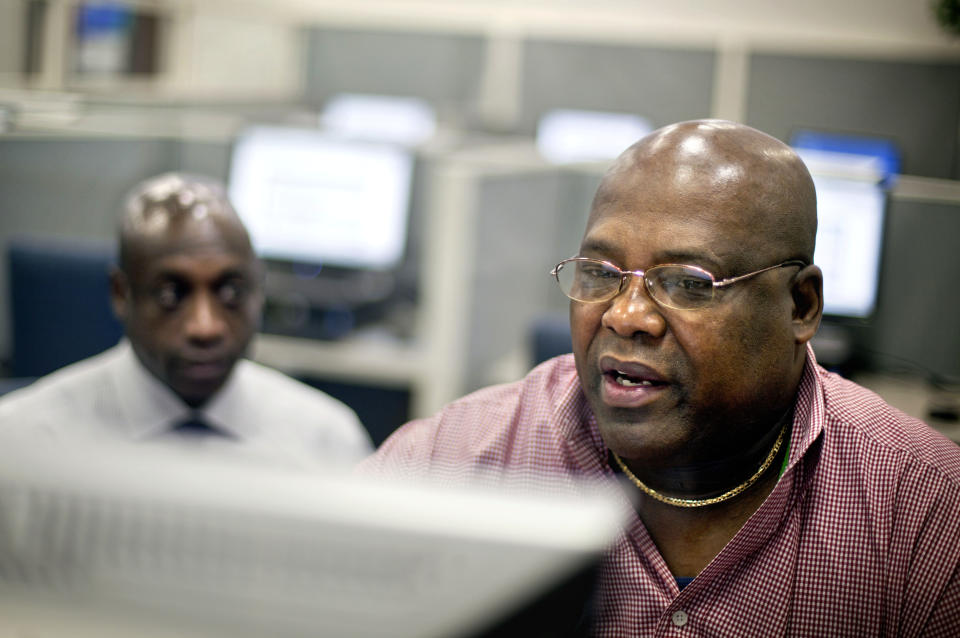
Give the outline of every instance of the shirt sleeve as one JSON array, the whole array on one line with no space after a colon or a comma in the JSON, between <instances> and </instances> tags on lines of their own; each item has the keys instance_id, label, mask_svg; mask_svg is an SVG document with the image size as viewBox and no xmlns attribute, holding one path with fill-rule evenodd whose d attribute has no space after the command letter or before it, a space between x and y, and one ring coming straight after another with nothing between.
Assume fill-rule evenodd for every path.
<instances>
[{"instance_id":1,"label":"shirt sleeve","mask_svg":"<svg viewBox=\"0 0 960 638\"><path fill-rule=\"evenodd\" d=\"M915 513L920 527L912 549L913 555L906 580L905 597L900 635L955 637L960 629L960 489L931 467L922 477L927 484L943 481L942 486L926 511Z\"/></svg>"},{"instance_id":2,"label":"shirt sleeve","mask_svg":"<svg viewBox=\"0 0 960 638\"><path fill-rule=\"evenodd\" d=\"M954 568L953 572L942 593L937 600L921 635L927 637L955 637L960 629L960 564ZM954 544L960 544L960 540L954 535Z\"/></svg>"},{"instance_id":3,"label":"shirt sleeve","mask_svg":"<svg viewBox=\"0 0 960 638\"><path fill-rule=\"evenodd\" d=\"M412 421L402 426L385 440L376 452L360 463L356 470L358 474L374 476L411 476L428 472L430 467L430 460L441 416L440 414L430 418Z\"/></svg>"}]
</instances>

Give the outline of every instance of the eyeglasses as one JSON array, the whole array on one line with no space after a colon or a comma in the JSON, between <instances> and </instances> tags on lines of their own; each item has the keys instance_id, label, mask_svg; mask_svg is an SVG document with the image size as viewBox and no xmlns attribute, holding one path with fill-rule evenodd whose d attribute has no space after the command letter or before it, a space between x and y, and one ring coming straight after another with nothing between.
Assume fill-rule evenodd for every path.
<instances>
[{"instance_id":1,"label":"eyeglasses","mask_svg":"<svg viewBox=\"0 0 960 638\"><path fill-rule=\"evenodd\" d=\"M697 266L674 264L657 265L645 270L626 271L606 261L583 257L574 257L561 261L551 272L564 294L575 301L590 303L604 302L614 298L622 291L630 276L640 277L649 296L660 305L674 309L695 309L709 305L715 297L715 291L774 269L793 266L806 267L806 263L799 260L790 260L746 274L717 281L711 273Z\"/></svg>"}]
</instances>

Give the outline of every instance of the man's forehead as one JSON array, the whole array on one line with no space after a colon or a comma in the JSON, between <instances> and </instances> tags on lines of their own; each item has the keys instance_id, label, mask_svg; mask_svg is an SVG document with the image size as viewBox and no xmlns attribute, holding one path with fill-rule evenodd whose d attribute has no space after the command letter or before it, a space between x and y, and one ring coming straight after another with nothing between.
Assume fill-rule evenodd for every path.
<instances>
[{"instance_id":1,"label":"man's forehead","mask_svg":"<svg viewBox=\"0 0 960 638\"><path fill-rule=\"evenodd\" d=\"M126 225L124 235L127 242L133 249L164 253L187 250L209 249L213 247L240 252L250 252L249 240L244 229L237 218L209 209L202 208L173 215L163 210L147 210L141 215L137 215Z\"/></svg>"},{"instance_id":2,"label":"man's forehead","mask_svg":"<svg viewBox=\"0 0 960 638\"><path fill-rule=\"evenodd\" d=\"M669 199L677 196L714 198L735 196L745 191L768 187L777 177L771 166L756 155L718 152L704 148L696 151L685 151L682 146L653 154L635 153L604 178L600 189L601 201L606 194L621 198L642 199Z\"/></svg>"},{"instance_id":3,"label":"man's forehead","mask_svg":"<svg viewBox=\"0 0 960 638\"><path fill-rule=\"evenodd\" d=\"M208 227L204 229L193 228L188 232L177 232L173 229L157 232L139 233L128 240L129 259L141 268L150 268L157 267L165 263L183 265L203 261L207 262L228 263L246 266L253 264L255 258L249 245L242 236L230 233L224 233L214 227Z\"/></svg>"},{"instance_id":4,"label":"man's forehead","mask_svg":"<svg viewBox=\"0 0 960 638\"><path fill-rule=\"evenodd\" d=\"M143 183L131 196L127 203L127 207L130 212L145 212L154 208L169 212L196 211L202 214L204 209L218 210L222 211L229 207L226 195L221 184L207 180L174 173L163 175Z\"/></svg>"},{"instance_id":5,"label":"man's forehead","mask_svg":"<svg viewBox=\"0 0 960 638\"><path fill-rule=\"evenodd\" d=\"M635 212L642 218L659 214L661 222L706 224L722 227L745 226L761 232L781 217L803 208L803 189L813 185L802 179L805 171L793 151L780 141L748 127L722 122L707 121L686 123L662 129L634 145L621 156L603 179L595 197L587 229L596 224L598 218Z\"/></svg>"},{"instance_id":6,"label":"man's forehead","mask_svg":"<svg viewBox=\"0 0 960 638\"><path fill-rule=\"evenodd\" d=\"M604 184L597 193L587 223L587 233L595 232L598 226L621 226L620 230L606 232L621 232L623 227L634 228L645 233L665 232L669 234L683 231L713 233L733 225L751 225L763 198L755 197L750 187L731 183L720 186L682 171L678 174L653 174L639 169L635 174L624 174Z\"/></svg>"},{"instance_id":7,"label":"man's forehead","mask_svg":"<svg viewBox=\"0 0 960 638\"><path fill-rule=\"evenodd\" d=\"M718 237L717 227L691 217L662 215L655 211L632 211L622 209L616 212L597 216L587 228L580 247L581 253L588 256L597 256L618 261L640 258L642 264L619 263L624 267L648 267L657 263L693 263L705 266L720 266L736 256L740 242L727 242Z\"/></svg>"},{"instance_id":8,"label":"man's forehead","mask_svg":"<svg viewBox=\"0 0 960 638\"><path fill-rule=\"evenodd\" d=\"M191 286L207 287L221 283L226 279L241 278L255 284L258 280L255 263L234 253L215 252L177 253L158 255L135 264L130 273L131 280L138 285L148 285L165 281L178 281Z\"/></svg>"},{"instance_id":9,"label":"man's forehead","mask_svg":"<svg viewBox=\"0 0 960 638\"><path fill-rule=\"evenodd\" d=\"M725 121L706 120L680 123L662 128L634 144L620 156L607 176L610 180L617 181L648 178L665 179L677 186L692 184L708 187L747 182L758 171L765 174L765 179L791 178L798 160L792 149L781 141L753 128Z\"/></svg>"},{"instance_id":10,"label":"man's forehead","mask_svg":"<svg viewBox=\"0 0 960 638\"><path fill-rule=\"evenodd\" d=\"M253 253L244 244L235 242L221 235L199 236L195 234L176 236L165 235L161 236L142 236L133 241L135 252L139 257L153 260L173 258L178 256L191 257L217 257L248 261L253 259Z\"/></svg>"}]
</instances>

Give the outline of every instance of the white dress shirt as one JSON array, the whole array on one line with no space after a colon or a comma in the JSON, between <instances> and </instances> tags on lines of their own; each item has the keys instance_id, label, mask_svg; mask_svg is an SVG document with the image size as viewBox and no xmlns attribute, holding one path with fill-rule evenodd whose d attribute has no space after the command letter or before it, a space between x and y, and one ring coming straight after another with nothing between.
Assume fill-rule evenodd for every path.
<instances>
[{"instance_id":1,"label":"white dress shirt","mask_svg":"<svg viewBox=\"0 0 960 638\"><path fill-rule=\"evenodd\" d=\"M224 386L198 410L193 410L142 366L125 338L115 347L43 377L32 384L0 398L0 436L13 435L46 438L60 442L107 443L155 442L176 445L204 446L276 461L352 465L372 450L370 438L353 411L339 401L277 371L245 359L238 362ZM229 436L187 437L171 431L177 424L193 416L200 418Z\"/></svg>"}]
</instances>

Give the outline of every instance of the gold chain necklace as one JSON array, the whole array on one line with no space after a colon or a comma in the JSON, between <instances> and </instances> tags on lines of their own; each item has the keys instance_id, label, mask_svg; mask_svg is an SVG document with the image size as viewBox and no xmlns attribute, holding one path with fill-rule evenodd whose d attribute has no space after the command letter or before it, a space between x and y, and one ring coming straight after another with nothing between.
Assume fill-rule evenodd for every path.
<instances>
[{"instance_id":1,"label":"gold chain necklace","mask_svg":"<svg viewBox=\"0 0 960 638\"><path fill-rule=\"evenodd\" d=\"M664 495L646 485L636 477L616 453L611 451L618 465L632 482L646 494L659 501L673 506L690 508L707 506L726 501L738 495L750 487L763 475L773 462L783 442L787 427L786 423L781 429L777 439L768 455L756 472L743 483L720 495L705 499L683 499Z\"/></svg>"}]
</instances>

